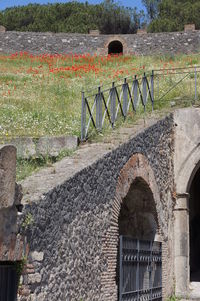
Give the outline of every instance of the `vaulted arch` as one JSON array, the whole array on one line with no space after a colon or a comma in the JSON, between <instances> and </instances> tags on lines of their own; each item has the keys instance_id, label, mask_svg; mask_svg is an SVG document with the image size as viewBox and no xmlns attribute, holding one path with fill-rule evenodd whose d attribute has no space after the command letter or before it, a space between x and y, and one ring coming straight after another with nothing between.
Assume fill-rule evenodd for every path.
<instances>
[{"instance_id":1,"label":"vaulted arch","mask_svg":"<svg viewBox=\"0 0 200 301\"><path fill-rule=\"evenodd\" d=\"M109 285L109 291L104 292L106 295L107 300L113 300L114 295L117 301L118 288L118 257L119 235L128 235L138 239L161 240L162 232L161 230L163 221L162 220L162 214L158 215L158 212L162 211L159 192L153 171L146 157L141 154L134 154L124 166L120 172L117 182L115 196L113 201L110 224L109 230L105 233L103 249L107 265L106 271L102 275L102 285Z\"/></svg>"}]
</instances>

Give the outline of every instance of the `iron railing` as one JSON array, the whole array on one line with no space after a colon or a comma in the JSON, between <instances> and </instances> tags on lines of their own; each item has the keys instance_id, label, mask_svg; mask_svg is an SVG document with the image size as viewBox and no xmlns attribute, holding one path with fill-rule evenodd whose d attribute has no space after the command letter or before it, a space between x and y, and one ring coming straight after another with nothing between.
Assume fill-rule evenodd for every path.
<instances>
[{"instance_id":1,"label":"iron railing","mask_svg":"<svg viewBox=\"0 0 200 301\"><path fill-rule=\"evenodd\" d=\"M145 241L139 240L124 236L120 236L119 259L119 301L151 301L149 300L162 301L162 246L161 242L149 241Z\"/></svg>"},{"instance_id":2,"label":"iron railing","mask_svg":"<svg viewBox=\"0 0 200 301\"><path fill-rule=\"evenodd\" d=\"M17 296L18 280L18 276L16 268L14 264L6 265L7 264L3 264L1 265L0 266L0 300L5 301L15 301L17 300Z\"/></svg>"},{"instance_id":3,"label":"iron railing","mask_svg":"<svg viewBox=\"0 0 200 301\"><path fill-rule=\"evenodd\" d=\"M175 98L191 99L193 102L197 101L200 91L198 91L198 85L200 88L200 83L198 83L198 74L200 71L200 66L193 67L178 68L164 69L160 69L154 70L150 73L144 73L143 77L134 76L134 78L126 78L120 83L113 82L110 88L104 88L100 86L92 90L82 92L82 104L81 127L81 140L87 139L89 130L92 127L98 131L102 131L103 127L107 125L114 127L118 117L121 115L125 121L125 119L130 111L136 112L137 109L141 103L145 113L148 102L152 110L154 110L154 106L166 99L166 96L172 100Z\"/></svg>"},{"instance_id":4,"label":"iron railing","mask_svg":"<svg viewBox=\"0 0 200 301\"><path fill-rule=\"evenodd\" d=\"M136 111L140 101L142 104L145 111L148 100L150 99L152 108L153 110L154 100L153 87L154 83L153 78L153 71L151 75L147 75L144 73L143 77L138 78L136 75L133 80L125 78L122 84L118 84L112 83L112 87L104 90L99 86L96 93L88 93L82 92L82 105L81 128L81 141L87 138L89 128L91 123L96 130L101 131L106 119L113 128L119 114L125 119L126 119L129 110Z\"/></svg>"},{"instance_id":5,"label":"iron railing","mask_svg":"<svg viewBox=\"0 0 200 301\"><path fill-rule=\"evenodd\" d=\"M186 98L192 100L193 102L197 101L199 92L198 89L199 84L197 79L199 79L198 74L200 71L200 66L196 66L192 67L185 67L165 69L158 69L154 70L154 80L156 99L158 102L165 98L165 96L171 97L173 101L174 95L171 96L171 93L176 94L180 98Z\"/></svg>"}]
</instances>

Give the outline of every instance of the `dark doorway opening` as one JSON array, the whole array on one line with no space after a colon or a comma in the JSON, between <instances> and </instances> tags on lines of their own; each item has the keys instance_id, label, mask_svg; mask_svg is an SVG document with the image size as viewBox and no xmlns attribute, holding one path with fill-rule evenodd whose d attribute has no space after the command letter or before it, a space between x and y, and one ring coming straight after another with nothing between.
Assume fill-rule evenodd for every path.
<instances>
[{"instance_id":1,"label":"dark doorway opening","mask_svg":"<svg viewBox=\"0 0 200 301\"><path fill-rule=\"evenodd\" d=\"M189 210L190 214L189 215L190 237L190 281L200 282L200 184L200 168L196 173L191 184L191 186L189 192L190 196L189 203Z\"/></svg>"},{"instance_id":2,"label":"dark doorway opening","mask_svg":"<svg viewBox=\"0 0 200 301\"><path fill-rule=\"evenodd\" d=\"M108 54L123 54L123 46L121 42L117 40L110 42L110 44L108 46Z\"/></svg>"},{"instance_id":3,"label":"dark doorway opening","mask_svg":"<svg viewBox=\"0 0 200 301\"><path fill-rule=\"evenodd\" d=\"M146 240L154 240L157 231L157 227L156 210L153 195L148 185L144 180L140 178L135 178L137 179L133 182L127 195L124 199L122 204L120 213L119 218L119 234L132 237L137 239Z\"/></svg>"},{"instance_id":4,"label":"dark doorway opening","mask_svg":"<svg viewBox=\"0 0 200 301\"><path fill-rule=\"evenodd\" d=\"M0 262L0 301L16 301L17 299L17 294L18 284L19 278L17 270L17 263L11 262Z\"/></svg>"},{"instance_id":5,"label":"dark doorway opening","mask_svg":"<svg viewBox=\"0 0 200 301\"><path fill-rule=\"evenodd\" d=\"M161 243L155 242L158 231L158 226L155 202L154 201L153 194L149 186L142 178L138 177L133 182L126 197L124 198L122 203L118 222L119 224L119 233L120 237L118 251L118 263L117 278L119 301L132 300L138 300L138 294L142 300L149 300L162 301L162 266Z\"/></svg>"}]
</instances>

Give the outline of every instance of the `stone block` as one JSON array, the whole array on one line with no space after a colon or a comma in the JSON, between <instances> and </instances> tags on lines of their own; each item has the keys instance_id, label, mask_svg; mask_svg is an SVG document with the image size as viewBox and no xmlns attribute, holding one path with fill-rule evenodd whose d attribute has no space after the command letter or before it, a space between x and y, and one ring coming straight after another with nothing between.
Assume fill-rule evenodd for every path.
<instances>
[{"instance_id":1,"label":"stone block","mask_svg":"<svg viewBox=\"0 0 200 301\"><path fill-rule=\"evenodd\" d=\"M137 34L141 35L146 34L147 34L147 30L145 29L138 29L137 32Z\"/></svg>"},{"instance_id":2,"label":"stone block","mask_svg":"<svg viewBox=\"0 0 200 301\"><path fill-rule=\"evenodd\" d=\"M30 254L33 261L40 261L38 262L43 261L44 255L44 253L43 252L39 252L35 251Z\"/></svg>"},{"instance_id":3,"label":"stone block","mask_svg":"<svg viewBox=\"0 0 200 301\"><path fill-rule=\"evenodd\" d=\"M3 208L9 207L13 205L15 194L15 189L16 169L16 149L13 145L8 145L1 148L0 149L0 209Z\"/></svg>"},{"instance_id":4,"label":"stone block","mask_svg":"<svg viewBox=\"0 0 200 301\"><path fill-rule=\"evenodd\" d=\"M100 35L100 31L98 30L89 30L89 34L92 35Z\"/></svg>"},{"instance_id":5,"label":"stone block","mask_svg":"<svg viewBox=\"0 0 200 301\"><path fill-rule=\"evenodd\" d=\"M17 157L20 158L28 159L29 158L35 156L36 152L36 150L35 145L32 138L26 137L16 137L18 138L13 138L9 143L13 145L17 148Z\"/></svg>"},{"instance_id":6,"label":"stone block","mask_svg":"<svg viewBox=\"0 0 200 301\"><path fill-rule=\"evenodd\" d=\"M33 284L42 282L41 281L41 275L38 273L34 273L36 274L29 274L28 277L28 284Z\"/></svg>"},{"instance_id":7,"label":"stone block","mask_svg":"<svg viewBox=\"0 0 200 301\"><path fill-rule=\"evenodd\" d=\"M58 156L61 151L69 149L71 150L76 148L78 145L78 138L75 136L61 136L59 137L41 137L38 141L37 145L36 146L36 153L38 156L41 155L46 156L44 155L53 156Z\"/></svg>"},{"instance_id":8,"label":"stone block","mask_svg":"<svg viewBox=\"0 0 200 301\"><path fill-rule=\"evenodd\" d=\"M184 31L186 32L191 31L195 31L195 24L185 24L184 27Z\"/></svg>"},{"instance_id":9,"label":"stone block","mask_svg":"<svg viewBox=\"0 0 200 301\"><path fill-rule=\"evenodd\" d=\"M6 32L6 28L4 26L0 25L0 33L5 33Z\"/></svg>"}]
</instances>

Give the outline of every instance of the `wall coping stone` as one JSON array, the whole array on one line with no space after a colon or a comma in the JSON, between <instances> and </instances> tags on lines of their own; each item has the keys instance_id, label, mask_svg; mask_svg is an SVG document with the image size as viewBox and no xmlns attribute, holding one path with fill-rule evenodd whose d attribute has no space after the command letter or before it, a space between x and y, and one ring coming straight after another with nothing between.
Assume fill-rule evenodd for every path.
<instances>
[{"instance_id":1,"label":"wall coping stone","mask_svg":"<svg viewBox=\"0 0 200 301\"><path fill-rule=\"evenodd\" d=\"M77 136L58 136L52 137L48 136L44 137L37 138L27 137L18 137L9 139L5 138L4 144L7 145L7 144L11 144L15 146L17 150L17 157L20 158L27 159L32 157L36 157L45 156L54 157L58 156L61 151L66 150L73 150L77 148L79 141Z\"/></svg>"}]
</instances>

